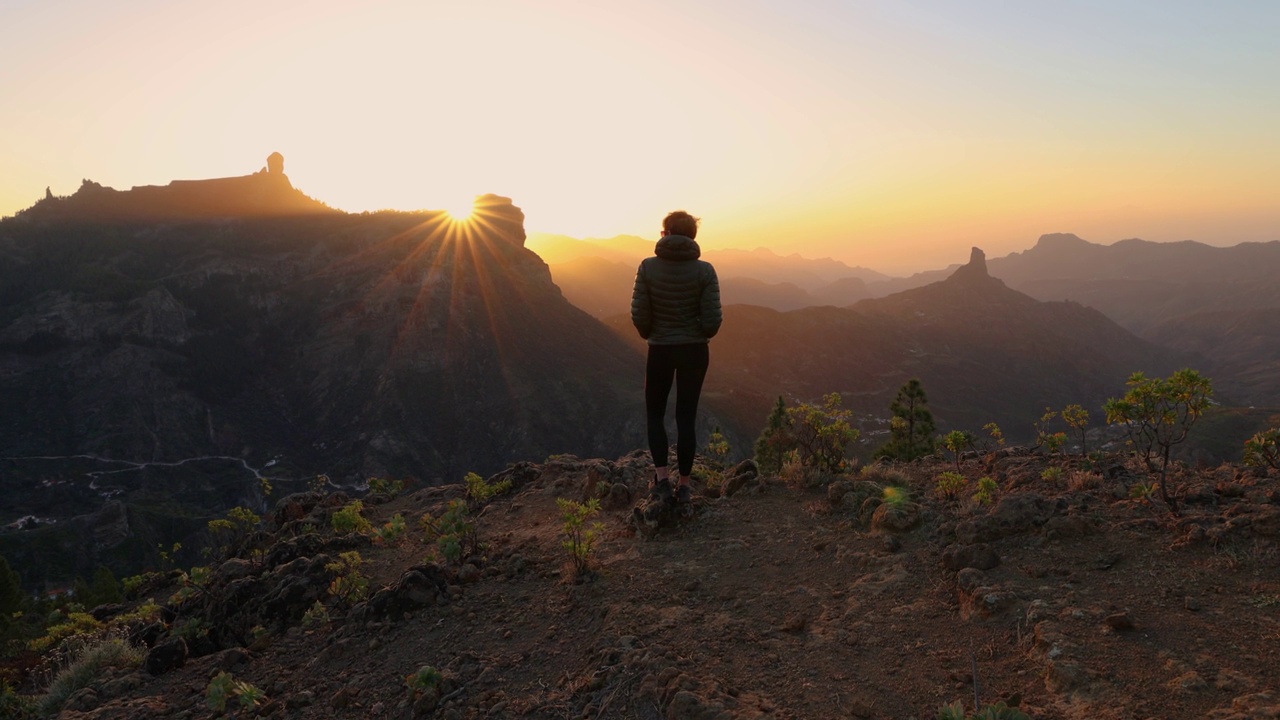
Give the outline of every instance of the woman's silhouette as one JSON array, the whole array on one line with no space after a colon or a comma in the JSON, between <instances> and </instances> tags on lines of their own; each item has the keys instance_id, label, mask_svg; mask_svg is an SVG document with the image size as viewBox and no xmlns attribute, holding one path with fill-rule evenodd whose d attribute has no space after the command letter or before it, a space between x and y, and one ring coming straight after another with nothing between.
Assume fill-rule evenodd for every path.
<instances>
[{"instance_id":1,"label":"woman's silhouette","mask_svg":"<svg viewBox=\"0 0 1280 720\"><path fill-rule=\"evenodd\" d=\"M662 501L686 504L691 500L689 481L696 448L695 425L698 400L709 362L709 341L718 331L723 321L717 275L712 264L700 259L701 251L695 239L700 220L683 211L675 211L666 216L654 256L644 259L637 269L631 305L632 320L641 337L648 341L645 390L648 441L656 472L651 496ZM673 380L676 387L677 458L679 478L678 487L672 488L668 463L668 439L664 423L664 416Z\"/></svg>"}]
</instances>

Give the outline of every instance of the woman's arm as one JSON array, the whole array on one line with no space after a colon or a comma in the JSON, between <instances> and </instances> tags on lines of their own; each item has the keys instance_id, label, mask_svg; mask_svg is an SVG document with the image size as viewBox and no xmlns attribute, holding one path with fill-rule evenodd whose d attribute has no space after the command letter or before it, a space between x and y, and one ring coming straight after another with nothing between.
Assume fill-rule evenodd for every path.
<instances>
[{"instance_id":1,"label":"woman's arm","mask_svg":"<svg viewBox=\"0 0 1280 720\"><path fill-rule=\"evenodd\" d=\"M652 331L652 309L648 284L644 272L644 262L640 263L636 273L631 304L631 319L641 338L648 339Z\"/></svg>"}]
</instances>

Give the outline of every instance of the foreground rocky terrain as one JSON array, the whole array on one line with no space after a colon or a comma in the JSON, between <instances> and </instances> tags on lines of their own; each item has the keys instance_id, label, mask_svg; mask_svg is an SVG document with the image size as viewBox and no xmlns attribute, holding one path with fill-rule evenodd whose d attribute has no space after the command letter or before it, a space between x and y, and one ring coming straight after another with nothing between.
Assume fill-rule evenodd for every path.
<instances>
[{"instance_id":1,"label":"foreground rocky terrain","mask_svg":"<svg viewBox=\"0 0 1280 720\"><path fill-rule=\"evenodd\" d=\"M1280 477L1230 466L1182 472L1175 481L1184 501L1181 518L1143 496L1141 480L1116 457L1085 470L1075 459L1006 450L961 466L969 484L953 501L936 494L937 476L952 465L932 462L873 468L841 478L760 478L748 460L699 490L692 518L649 512L641 498L651 467L640 452L612 461L561 457L513 466L487 483L512 482L506 494L470 504L480 546L476 554L447 562L417 523L423 512L438 518L468 491L461 484L365 497L364 514L376 529L399 514L408 519L408 532L389 543L331 529L347 498L310 492L285 497L244 542L242 556L214 564L210 576L186 590L169 575L137 590L131 607L150 597L163 606L156 622L135 622L123 631L151 646L141 666L105 670L66 702L61 718L209 718L208 688L221 671L262 691L257 707L239 715L284 718L566 718L934 718L941 703L1006 700L1034 718L1272 718L1280 716ZM562 499L600 498L602 531L584 574L576 572L564 545ZM335 560L355 549L371 590L366 600L334 598ZM971 500L979 476L991 476L1000 487L988 505ZM409 682L424 665L438 670Z\"/></svg>"}]
</instances>

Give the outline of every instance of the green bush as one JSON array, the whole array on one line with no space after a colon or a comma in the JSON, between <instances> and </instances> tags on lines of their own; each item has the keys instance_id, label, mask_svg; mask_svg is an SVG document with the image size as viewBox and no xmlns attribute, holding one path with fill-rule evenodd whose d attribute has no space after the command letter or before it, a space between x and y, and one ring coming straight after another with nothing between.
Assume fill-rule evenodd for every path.
<instances>
[{"instance_id":1,"label":"green bush","mask_svg":"<svg viewBox=\"0 0 1280 720\"><path fill-rule=\"evenodd\" d=\"M206 699L209 708L215 712L221 713L235 710L227 707L232 700L237 700L241 708L247 711L254 710L265 698L265 694L257 687L244 681L236 680L232 674L222 671L211 679L206 689Z\"/></svg>"},{"instance_id":2,"label":"green bush","mask_svg":"<svg viewBox=\"0 0 1280 720\"><path fill-rule=\"evenodd\" d=\"M974 501L982 505L990 505L994 500L995 495L998 490L998 485L994 479L988 476L984 476L979 479L977 485L977 491L973 497Z\"/></svg>"},{"instance_id":3,"label":"green bush","mask_svg":"<svg viewBox=\"0 0 1280 720\"><path fill-rule=\"evenodd\" d=\"M557 498L557 504L562 512L562 531L565 538L562 544L569 552L577 575L582 577L588 570L591 556L605 526L599 522L586 522L600 511L599 499L593 498L583 503L564 498Z\"/></svg>"},{"instance_id":4,"label":"green bush","mask_svg":"<svg viewBox=\"0 0 1280 720\"><path fill-rule=\"evenodd\" d=\"M822 406L803 404L788 408L780 397L768 421L768 425L756 443L757 462L763 472L782 474L787 459L792 453L805 469L830 474L843 472L847 466L846 457L849 445L858 439L861 433L850 425L851 412L841 407L841 397L837 392L824 396Z\"/></svg>"},{"instance_id":5,"label":"green bush","mask_svg":"<svg viewBox=\"0 0 1280 720\"><path fill-rule=\"evenodd\" d=\"M439 518L427 512L419 519L428 541L435 543L437 551L444 560L453 565L460 565L466 557L476 552L478 544L477 530L466 501L453 499Z\"/></svg>"},{"instance_id":6,"label":"green bush","mask_svg":"<svg viewBox=\"0 0 1280 720\"><path fill-rule=\"evenodd\" d=\"M1274 428L1258 433L1244 443L1244 462L1248 465L1256 467L1269 467L1275 469L1280 469L1280 429Z\"/></svg>"},{"instance_id":7,"label":"green bush","mask_svg":"<svg viewBox=\"0 0 1280 720\"><path fill-rule=\"evenodd\" d=\"M949 471L940 474L937 479L935 490L939 496L949 501L955 501L963 491L967 485L967 479L962 473Z\"/></svg>"},{"instance_id":8,"label":"green bush","mask_svg":"<svg viewBox=\"0 0 1280 720\"><path fill-rule=\"evenodd\" d=\"M958 430L952 430L942 438L942 443L945 448L952 453L955 470L957 474L961 472L961 464L964 451L974 446L976 439L974 435L966 431Z\"/></svg>"},{"instance_id":9,"label":"green bush","mask_svg":"<svg viewBox=\"0 0 1280 720\"><path fill-rule=\"evenodd\" d=\"M443 682L443 674L433 666L424 665L414 672L405 677L405 686L413 696L423 693L437 691Z\"/></svg>"},{"instance_id":10,"label":"green bush","mask_svg":"<svg viewBox=\"0 0 1280 720\"><path fill-rule=\"evenodd\" d=\"M397 513L385 524L374 531L374 537L375 541L381 544L393 545L401 540L406 530L406 524L402 514Z\"/></svg>"},{"instance_id":11,"label":"green bush","mask_svg":"<svg viewBox=\"0 0 1280 720\"><path fill-rule=\"evenodd\" d=\"M367 598L369 591L369 580L360 570L364 560L358 551L348 551L340 554L338 560L325 565L326 569L336 574L329 586L329 592L340 603L348 607Z\"/></svg>"},{"instance_id":12,"label":"green bush","mask_svg":"<svg viewBox=\"0 0 1280 720\"><path fill-rule=\"evenodd\" d=\"M404 481L373 477L368 480L369 489L371 493L381 494L393 498L403 492L405 485Z\"/></svg>"},{"instance_id":13,"label":"green bush","mask_svg":"<svg viewBox=\"0 0 1280 720\"><path fill-rule=\"evenodd\" d=\"M474 472L469 472L464 479L466 487L466 496L473 505L481 505L496 497L509 492L512 488L512 481L508 478L498 482L490 483Z\"/></svg>"},{"instance_id":14,"label":"green bush","mask_svg":"<svg viewBox=\"0 0 1280 720\"><path fill-rule=\"evenodd\" d=\"M45 635L30 642L28 647L37 652L45 652L57 646L64 641L76 636L90 636L97 635L102 629L102 623L89 614L82 612L71 612L66 615L65 621L50 625L46 630Z\"/></svg>"},{"instance_id":15,"label":"green bush","mask_svg":"<svg viewBox=\"0 0 1280 720\"><path fill-rule=\"evenodd\" d=\"M364 506L361 500L353 500L341 509L333 513L331 520L331 524L335 532L346 534L353 532L363 534L368 534L372 528L371 524L362 514Z\"/></svg>"}]
</instances>

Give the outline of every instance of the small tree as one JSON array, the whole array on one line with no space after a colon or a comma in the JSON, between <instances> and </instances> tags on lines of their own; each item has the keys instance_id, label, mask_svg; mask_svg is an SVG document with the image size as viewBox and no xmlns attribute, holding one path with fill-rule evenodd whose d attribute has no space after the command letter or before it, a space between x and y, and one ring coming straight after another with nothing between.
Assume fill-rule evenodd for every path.
<instances>
[{"instance_id":1,"label":"small tree","mask_svg":"<svg viewBox=\"0 0 1280 720\"><path fill-rule=\"evenodd\" d=\"M943 436L942 441L944 445L953 455L953 460L956 474L961 473L961 457L963 452L974 444L976 439L972 434L966 431L958 430L952 430L947 435Z\"/></svg>"},{"instance_id":2,"label":"small tree","mask_svg":"<svg viewBox=\"0 0 1280 720\"><path fill-rule=\"evenodd\" d=\"M1071 404L1062 410L1061 416L1068 426L1069 426L1079 434L1081 445L1081 459L1088 456L1086 441L1087 429L1090 417L1088 410L1077 404Z\"/></svg>"},{"instance_id":3,"label":"small tree","mask_svg":"<svg viewBox=\"0 0 1280 720\"><path fill-rule=\"evenodd\" d=\"M706 447L706 454L707 458L714 467L721 470L726 466L731 449L730 444L723 434L720 427L716 426L711 434Z\"/></svg>"},{"instance_id":4,"label":"small tree","mask_svg":"<svg viewBox=\"0 0 1280 720\"><path fill-rule=\"evenodd\" d=\"M600 507L598 498L592 498L583 503L564 498L558 498L557 503L562 513L562 532L565 538L562 544L569 552L574 565L576 575L582 577L588 572L590 560L596 545L605 529L604 524L599 522L588 523L588 520L599 513Z\"/></svg>"},{"instance_id":5,"label":"small tree","mask_svg":"<svg viewBox=\"0 0 1280 720\"><path fill-rule=\"evenodd\" d=\"M890 441L877 451L877 456L908 461L933 453L935 428L932 415L927 406L927 396L919 379L910 379L898 392L890 407L892 414L890 429Z\"/></svg>"},{"instance_id":6,"label":"small tree","mask_svg":"<svg viewBox=\"0 0 1280 720\"><path fill-rule=\"evenodd\" d=\"M1280 469L1280 428L1274 428L1258 433L1244 443L1244 462L1248 465L1256 467L1270 467L1274 469Z\"/></svg>"},{"instance_id":7,"label":"small tree","mask_svg":"<svg viewBox=\"0 0 1280 720\"><path fill-rule=\"evenodd\" d=\"M755 443L755 459L762 474L776 475L780 472L783 458L791 444L791 427L784 398L779 396L767 420L767 425Z\"/></svg>"},{"instance_id":8,"label":"small tree","mask_svg":"<svg viewBox=\"0 0 1280 720\"><path fill-rule=\"evenodd\" d=\"M1192 426L1211 404L1212 389L1210 380L1194 370L1182 369L1167 378L1147 378L1143 372L1135 372L1127 382L1128 390L1122 398L1108 400L1104 406L1108 424L1122 424L1127 432L1130 446L1149 471L1158 474L1161 497L1176 516L1178 510L1176 498L1167 488L1168 470L1172 448L1185 440Z\"/></svg>"}]
</instances>

